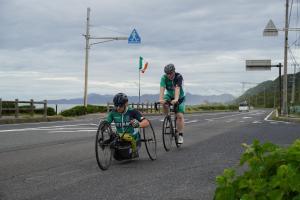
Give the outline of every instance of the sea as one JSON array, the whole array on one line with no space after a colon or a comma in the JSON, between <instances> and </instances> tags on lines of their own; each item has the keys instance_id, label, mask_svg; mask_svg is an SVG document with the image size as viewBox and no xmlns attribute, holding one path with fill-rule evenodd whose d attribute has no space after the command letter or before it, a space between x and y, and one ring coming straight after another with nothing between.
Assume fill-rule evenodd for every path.
<instances>
[{"instance_id":1,"label":"sea","mask_svg":"<svg viewBox=\"0 0 300 200\"><path fill-rule=\"evenodd\" d=\"M82 104L49 104L46 106L51 107L55 110L57 109L57 112L58 114L65 110L67 110L76 106L82 106ZM104 106L107 104L99 104L99 106Z\"/></svg>"}]
</instances>

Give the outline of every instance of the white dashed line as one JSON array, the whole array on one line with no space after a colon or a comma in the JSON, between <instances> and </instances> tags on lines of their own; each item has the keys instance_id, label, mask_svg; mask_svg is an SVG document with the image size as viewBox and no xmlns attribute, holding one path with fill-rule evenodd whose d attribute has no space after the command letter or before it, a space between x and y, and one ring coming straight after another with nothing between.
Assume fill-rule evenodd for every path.
<instances>
[{"instance_id":1,"label":"white dashed line","mask_svg":"<svg viewBox=\"0 0 300 200\"><path fill-rule=\"evenodd\" d=\"M251 119L253 117L243 117L243 119Z\"/></svg>"},{"instance_id":2,"label":"white dashed line","mask_svg":"<svg viewBox=\"0 0 300 200\"><path fill-rule=\"evenodd\" d=\"M263 122L258 121L255 121L251 123L257 124L261 124Z\"/></svg>"}]
</instances>

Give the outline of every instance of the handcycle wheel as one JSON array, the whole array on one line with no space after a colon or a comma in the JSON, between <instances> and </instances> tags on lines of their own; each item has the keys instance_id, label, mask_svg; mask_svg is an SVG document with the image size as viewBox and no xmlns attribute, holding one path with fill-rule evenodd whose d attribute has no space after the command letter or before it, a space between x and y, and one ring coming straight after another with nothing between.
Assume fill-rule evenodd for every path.
<instances>
[{"instance_id":1,"label":"handcycle wheel","mask_svg":"<svg viewBox=\"0 0 300 200\"><path fill-rule=\"evenodd\" d=\"M149 122L149 126L147 128L143 128L143 137L144 137L142 141L145 143L146 149L148 155L151 160L156 160L157 156L156 152L157 146L156 138L154 130L152 125L150 121Z\"/></svg>"},{"instance_id":2,"label":"handcycle wheel","mask_svg":"<svg viewBox=\"0 0 300 200\"><path fill-rule=\"evenodd\" d=\"M163 144L166 151L169 151L171 149L174 132L173 126L171 121L171 117L170 116L166 116L163 123L162 135L163 137Z\"/></svg>"},{"instance_id":3,"label":"handcycle wheel","mask_svg":"<svg viewBox=\"0 0 300 200\"><path fill-rule=\"evenodd\" d=\"M102 121L99 126L97 131L95 143L95 150L97 163L100 169L105 170L107 170L109 167L111 163L112 159L112 150L110 147L110 137L113 133L111 127L109 123L105 121Z\"/></svg>"}]
</instances>

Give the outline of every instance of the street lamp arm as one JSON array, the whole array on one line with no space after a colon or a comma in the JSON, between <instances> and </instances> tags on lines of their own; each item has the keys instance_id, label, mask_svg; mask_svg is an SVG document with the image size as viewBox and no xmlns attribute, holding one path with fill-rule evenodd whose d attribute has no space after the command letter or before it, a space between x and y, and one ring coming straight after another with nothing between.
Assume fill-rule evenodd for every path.
<instances>
[{"instance_id":1,"label":"street lamp arm","mask_svg":"<svg viewBox=\"0 0 300 200\"><path fill-rule=\"evenodd\" d=\"M281 28L275 29L271 29L273 28L267 29L267 28L263 30L269 32L278 31L286 31L284 30L293 31L300 31L300 28L291 28L285 29L287 28L283 28L279 29Z\"/></svg>"},{"instance_id":2,"label":"street lamp arm","mask_svg":"<svg viewBox=\"0 0 300 200\"><path fill-rule=\"evenodd\" d=\"M107 40L128 40L128 37L90 37L90 39L94 39Z\"/></svg>"},{"instance_id":3,"label":"street lamp arm","mask_svg":"<svg viewBox=\"0 0 300 200\"><path fill-rule=\"evenodd\" d=\"M101 41L99 42L91 43L90 46L101 43L104 43L113 41L115 40L111 39L109 40Z\"/></svg>"}]
</instances>

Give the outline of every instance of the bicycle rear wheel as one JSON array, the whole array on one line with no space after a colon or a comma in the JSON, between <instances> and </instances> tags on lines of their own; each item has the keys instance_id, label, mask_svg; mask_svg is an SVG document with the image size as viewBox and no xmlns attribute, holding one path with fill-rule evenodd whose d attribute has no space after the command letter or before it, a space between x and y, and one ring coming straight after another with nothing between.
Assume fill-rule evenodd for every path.
<instances>
[{"instance_id":1,"label":"bicycle rear wheel","mask_svg":"<svg viewBox=\"0 0 300 200\"><path fill-rule=\"evenodd\" d=\"M166 116L163 123L162 135L163 137L163 144L166 151L169 151L171 149L173 138L174 133L172 132L174 131L172 123L171 118L170 116Z\"/></svg>"},{"instance_id":2,"label":"bicycle rear wheel","mask_svg":"<svg viewBox=\"0 0 300 200\"><path fill-rule=\"evenodd\" d=\"M111 143L110 139L112 134L113 134L111 127L109 123L105 121L102 121L99 126L97 131L95 143L95 150L97 163L100 169L105 170L107 170L109 167L111 163L112 159L112 150L110 147Z\"/></svg>"},{"instance_id":3,"label":"bicycle rear wheel","mask_svg":"<svg viewBox=\"0 0 300 200\"><path fill-rule=\"evenodd\" d=\"M142 141L145 142L146 150L148 155L151 160L156 160L157 156L156 151L157 145L155 133L152 125L150 121L149 122L149 126L147 128L143 128L143 137L144 137Z\"/></svg>"}]
</instances>

